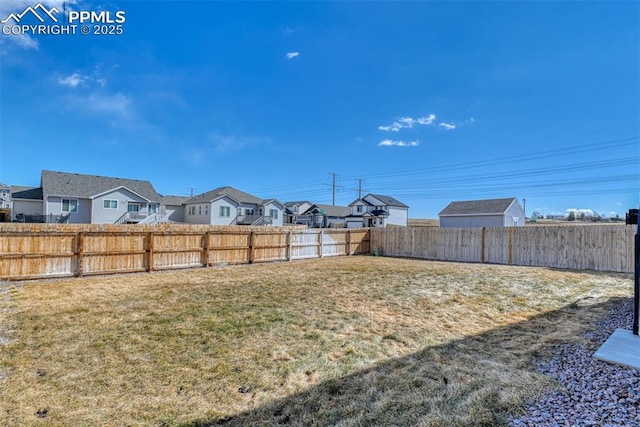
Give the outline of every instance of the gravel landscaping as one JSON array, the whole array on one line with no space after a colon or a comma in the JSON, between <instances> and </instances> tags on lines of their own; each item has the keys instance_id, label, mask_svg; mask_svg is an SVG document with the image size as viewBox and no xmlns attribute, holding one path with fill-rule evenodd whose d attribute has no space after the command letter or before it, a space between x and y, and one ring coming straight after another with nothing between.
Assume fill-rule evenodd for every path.
<instances>
[{"instance_id":1,"label":"gravel landscaping","mask_svg":"<svg viewBox=\"0 0 640 427\"><path fill-rule=\"evenodd\" d=\"M584 335L589 342L587 346L580 344L567 344L560 347L552 360L539 366L541 372L557 380L560 389L546 394L536 403L528 406L526 415L509 421L511 426L640 426L640 371L604 362L593 358L593 354L617 328L631 329L633 318L633 299L625 299L608 314L595 324L595 330Z\"/></svg>"}]
</instances>

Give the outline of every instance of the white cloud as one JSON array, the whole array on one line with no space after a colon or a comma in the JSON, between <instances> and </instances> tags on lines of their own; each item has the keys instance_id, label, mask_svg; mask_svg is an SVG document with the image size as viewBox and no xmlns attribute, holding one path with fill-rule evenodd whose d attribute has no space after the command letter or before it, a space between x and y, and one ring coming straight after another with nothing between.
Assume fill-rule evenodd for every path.
<instances>
[{"instance_id":1,"label":"white cloud","mask_svg":"<svg viewBox=\"0 0 640 427\"><path fill-rule=\"evenodd\" d=\"M398 122L401 126L409 128L413 127L414 123L417 121L410 117L403 117L398 119L397 124Z\"/></svg>"},{"instance_id":2,"label":"white cloud","mask_svg":"<svg viewBox=\"0 0 640 427\"><path fill-rule=\"evenodd\" d=\"M65 86L72 89L82 85L83 86L94 86L96 84L103 88L107 85L107 79L102 76L100 71L97 67L94 71L89 74L84 74L80 72L75 72L69 75L62 75L57 77L57 81L60 85Z\"/></svg>"},{"instance_id":3,"label":"white cloud","mask_svg":"<svg viewBox=\"0 0 640 427\"><path fill-rule=\"evenodd\" d=\"M620 202L616 202L617 207L618 206L622 206L623 204Z\"/></svg>"},{"instance_id":4,"label":"white cloud","mask_svg":"<svg viewBox=\"0 0 640 427\"><path fill-rule=\"evenodd\" d=\"M85 107L92 111L103 114L115 115L121 118L132 118L134 115L133 103L129 97L121 93L116 93L112 95L94 93L85 98Z\"/></svg>"},{"instance_id":5,"label":"white cloud","mask_svg":"<svg viewBox=\"0 0 640 427\"><path fill-rule=\"evenodd\" d=\"M120 93L111 94L100 92L93 92L88 94L83 94L75 93L67 98L65 105L69 108L81 114L86 114L94 116L105 121L114 127L139 128L147 126L146 122L142 119L136 110L133 100L127 95Z\"/></svg>"},{"instance_id":6,"label":"white cloud","mask_svg":"<svg viewBox=\"0 0 640 427\"><path fill-rule=\"evenodd\" d=\"M39 42L35 39L25 34L18 35L4 35L0 36L0 44L5 44L5 41L9 42L14 45L21 49L28 50L32 49L35 50L39 50Z\"/></svg>"},{"instance_id":7,"label":"white cloud","mask_svg":"<svg viewBox=\"0 0 640 427\"><path fill-rule=\"evenodd\" d=\"M74 88L78 86L87 80L87 76L76 72L68 76L64 77L59 77L57 80L59 84L72 88Z\"/></svg>"},{"instance_id":8,"label":"white cloud","mask_svg":"<svg viewBox=\"0 0 640 427\"><path fill-rule=\"evenodd\" d=\"M454 124L442 122L438 124L438 126L443 128L447 130L452 130L456 128L456 125Z\"/></svg>"},{"instance_id":9,"label":"white cloud","mask_svg":"<svg viewBox=\"0 0 640 427\"><path fill-rule=\"evenodd\" d=\"M405 142L406 141L397 140L385 139L378 144L378 146L390 146L407 147L411 147L418 146L421 142L416 140Z\"/></svg>"},{"instance_id":10,"label":"white cloud","mask_svg":"<svg viewBox=\"0 0 640 427\"><path fill-rule=\"evenodd\" d=\"M236 151L248 146L253 146L268 143L268 139L260 137L251 137L231 135L223 135L216 131L212 131L207 136L208 140L213 143L213 147L215 151L222 152Z\"/></svg>"},{"instance_id":11,"label":"white cloud","mask_svg":"<svg viewBox=\"0 0 640 427\"><path fill-rule=\"evenodd\" d=\"M392 125L388 126L379 126L378 129L384 131L389 131L398 132L402 127L401 123L395 122Z\"/></svg>"},{"instance_id":12,"label":"white cloud","mask_svg":"<svg viewBox=\"0 0 640 427\"><path fill-rule=\"evenodd\" d=\"M290 27L284 27L286 28L282 29L282 32L284 36L287 36L295 32L295 29Z\"/></svg>"},{"instance_id":13,"label":"white cloud","mask_svg":"<svg viewBox=\"0 0 640 427\"><path fill-rule=\"evenodd\" d=\"M422 125L432 125L436 118L437 117L433 114L429 114L428 116L417 119L417 122Z\"/></svg>"},{"instance_id":14,"label":"white cloud","mask_svg":"<svg viewBox=\"0 0 640 427\"><path fill-rule=\"evenodd\" d=\"M402 129L413 128L415 124L424 125L432 125L437 117L433 114L429 114L428 116L422 117L415 119L411 117L402 117L398 119L388 126L379 126L378 129L384 131L388 131L397 132Z\"/></svg>"},{"instance_id":15,"label":"white cloud","mask_svg":"<svg viewBox=\"0 0 640 427\"><path fill-rule=\"evenodd\" d=\"M296 51L294 52L290 52L286 54L287 59L292 59L300 55L300 53Z\"/></svg>"}]
</instances>

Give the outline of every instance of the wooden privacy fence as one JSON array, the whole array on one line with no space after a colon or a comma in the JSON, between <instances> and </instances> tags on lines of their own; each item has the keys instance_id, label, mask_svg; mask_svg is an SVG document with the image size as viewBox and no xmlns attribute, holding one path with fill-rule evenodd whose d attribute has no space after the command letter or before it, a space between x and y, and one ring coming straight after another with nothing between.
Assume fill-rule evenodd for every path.
<instances>
[{"instance_id":1,"label":"wooden privacy fence","mask_svg":"<svg viewBox=\"0 0 640 427\"><path fill-rule=\"evenodd\" d=\"M388 227L384 229L371 229L371 248L381 248L383 255L438 260L503 264L529 266L539 266L572 269L620 272L630 273L634 271L634 237L636 230L635 226L617 225L573 225L571 226L537 226L493 228L448 228L426 227Z\"/></svg>"},{"instance_id":2,"label":"wooden privacy fence","mask_svg":"<svg viewBox=\"0 0 640 427\"><path fill-rule=\"evenodd\" d=\"M257 229L235 229L145 229L135 229L100 231L39 231L34 232L0 231L0 279L14 280L116 273L137 272L230 264L237 264L276 261L287 261L301 259L369 253L369 230L365 229L317 229L307 230L280 228Z\"/></svg>"}]
</instances>

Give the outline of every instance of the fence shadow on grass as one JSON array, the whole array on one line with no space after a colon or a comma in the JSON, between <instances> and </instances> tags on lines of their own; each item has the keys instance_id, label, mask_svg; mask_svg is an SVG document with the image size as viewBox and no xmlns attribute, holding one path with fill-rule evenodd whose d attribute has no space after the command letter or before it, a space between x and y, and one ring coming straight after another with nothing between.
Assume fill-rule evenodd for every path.
<instances>
[{"instance_id":1,"label":"fence shadow on grass","mask_svg":"<svg viewBox=\"0 0 640 427\"><path fill-rule=\"evenodd\" d=\"M194 427L223 425L227 426L316 425L423 425L493 426L505 424L509 413L517 413L523 409L527 401L534 399L544 390L554 387L554 383L536 370L535 361L549 358L554 345L570 341L581 341L591 349L594 344L583 338L583 333L595 319L626 299L618 298L603 301L581 300L560 309L521 322L441 345L430 347L403 357L386 361L365 370L323 382L273 403L219 419L195 420L188 425Z\"/></svg>"}]
</instances>

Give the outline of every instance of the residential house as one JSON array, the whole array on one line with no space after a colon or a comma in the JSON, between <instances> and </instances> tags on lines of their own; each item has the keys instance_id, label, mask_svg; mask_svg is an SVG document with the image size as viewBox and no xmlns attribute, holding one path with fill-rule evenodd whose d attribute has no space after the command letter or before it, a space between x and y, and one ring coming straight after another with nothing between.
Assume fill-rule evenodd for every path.
<instances>
[{"instance_id":1,"label":"residential house","mask_svg":"<svg viewBox=\"0 0 640 427\"><path fill-rule=\"evenodd\" d=\"M229 186L217 188L189 199L184 204L185 211L184 216L185 222L191 224L236 225L264 225L283 226L284 205L275 199L262 199Z\"/></svg>"},{"instance_id":2,"label":"residential house","mask_svg":"<svg viewBox=\"0 0 640 427\"><path fill-rule=\"evenodd\" d=\"M525 214L523 209L516 198L508 198L452 202L439 213L439 219L440 227L500 227L521 226L525 226Z\"/></svg>"},{"instance_id":3,"label":"residential house","mask_svg":"<svg viewBox=\"0 0 640 427\"><path fill-rule=\"evenodd\" d=\"M190 197L176 196L169 195L161 197L161 204L162 208L166 214L167 218L170 222L185 222L185 218L184 211L185 213L184 203L191 198Z\"/></svg>"},{"instance_id":4,"label":"residential house","mask_svg":"<svg viewBox=\"0 0 640 427\"><path fill-rule=\"evenodd\" d=\"M284 224L303 224L310 225L310 219L304 213L313 206L313 203L306 201L295 201L293 202L288 202L284 203L285 208L284 213L285 217Z\"/></svg>"},{"instance_id":5,"label":"residential house","mask_svg":"<svg viewBox=\"0 0 640 427\"><path fill-rule=\"evenodd\" d=\"M79 174L44 170L41 175L41 186L13 192L12 197L14 201L14 215L17 221L28 220L29 215L34 219L41 215L41 222L88 223L96 224L153 222L161 220L160 209L160 196L149 181Z\"/></svg>"},{"instance_id":6,"label":"residential house","mask_svg":"<svg viewBox=\"0 0 640 427\"><path fill-rule=\"evenodd\" d=\"M10 187L0 182L0 222L7 222L11 220L11 194Z\"/></svg>"},{"instance_id":7,"label":"residential house","mask_svg":"<svg viewBox=\"0 0 640 427\"><path fill-rule=\"evenodd\" d=\"M388 225L393 225L406 226L408 222L408 206L393 197L379 194L368 194L362 198L356 200L348 205L352 212L346 217L347 227L384 227Z\"/></svg>"},{"instance_id":8,"label":"residential house","mask_svg":"<svg viewBox=\"0 0 640 427\"><path fill-rule=\"evenodd\" d=\"M311 223L310 227L317 228L341 228L346 227L346 218L350 212L350 207L321 204L315 204L304 213L311 218L310 224Z\"/></svg>"}]
</instances>

